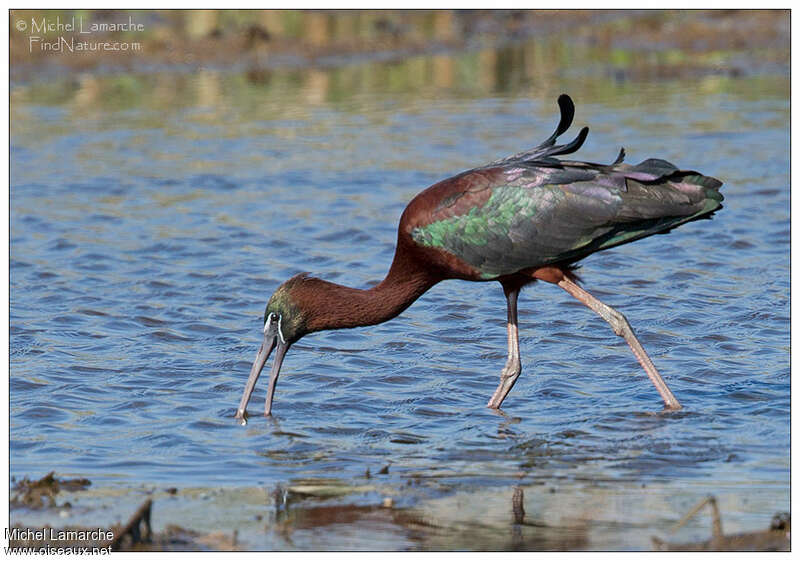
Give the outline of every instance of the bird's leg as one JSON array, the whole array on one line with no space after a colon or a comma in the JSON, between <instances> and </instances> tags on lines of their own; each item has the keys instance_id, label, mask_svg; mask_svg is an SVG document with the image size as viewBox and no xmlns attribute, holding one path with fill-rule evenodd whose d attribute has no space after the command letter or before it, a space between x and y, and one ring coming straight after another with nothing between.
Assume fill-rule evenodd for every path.
<instances>
[{"instance_id":1,"label":"bird's leg","mask_svg":"<svg viewBox=\"0 0 800 561\"><path fill-rule=\"evenodd\" d=\"M519 292L519 288L506 290L508 321L507 325L508 333L508 355L507 362L501 373L501 381L487 405L490 408L498 409L505 398L515 383L521 372L521 365L519 352L518 335L517 304Z\"/></svg>"},{"instance_id":2,"label":"bird's leg","mask_svg":"<svg viewBox=\"0 0 800 561\"><path fill-rule=\"evenodd\" d=\"M559 286L598 314L610 324L616 334L624 338L665 402L665 408L674 410L681 409L681 405L672 393L658 372L653 363L636 337L629 323L623 314L600 301L565 276L558 282Z\"/></svg>"}]
</instances>

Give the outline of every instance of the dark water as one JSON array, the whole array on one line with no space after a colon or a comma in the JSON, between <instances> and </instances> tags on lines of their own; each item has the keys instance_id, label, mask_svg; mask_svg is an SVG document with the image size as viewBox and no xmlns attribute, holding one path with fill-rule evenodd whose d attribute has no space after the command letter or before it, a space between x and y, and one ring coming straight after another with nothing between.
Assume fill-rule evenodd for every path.
<instances>
[{"instance_id":1,"label":"dark water","mask_svg":"<svg viewBox=\"0 0 800 561\"><path fill-rule=\"evenodd\" d=\"M389 464L389 484L417 476L480 489L522 480L550 484L601 481L610 488L660 484L672 515L707 492L735 498L734 525L763 527L774 512L789 509L789 80L781 77L701 78L637 84L569 73L559 81L475 84L465 78L441 85L423 63L421 83L393 80L393 66L370 65L342 71L286 71L262 81L218 73L116 77L14 86L11 96L10 406L12 475L79 474L103 485L262 486L314 477L356 478ZM625 145L631 163L658 156L724 180L725 208L712 219L589 257L580 272L588 290L625 313L685 410L660 415L660 399L626 346L603 321L552 285L527 288L520 301L523 374L499 413L485 408L505 360L505 303L499 285L450 281L433 288L400 317L380 326L310 335L290 350L278 385L273 420L261 416L267 380L257 386L246 428L232 418L260 338L264 303L280 282L302 270L350 286L366 287L381 280L392 260L398 217L413 195L439 179L536 144L549 135L557 119L555 97L565 90L577 103L576 124L593 128L581 159L607 162ZM352 76L361 76L371 87L355 88Z\"/></svg>"}]
</instances>

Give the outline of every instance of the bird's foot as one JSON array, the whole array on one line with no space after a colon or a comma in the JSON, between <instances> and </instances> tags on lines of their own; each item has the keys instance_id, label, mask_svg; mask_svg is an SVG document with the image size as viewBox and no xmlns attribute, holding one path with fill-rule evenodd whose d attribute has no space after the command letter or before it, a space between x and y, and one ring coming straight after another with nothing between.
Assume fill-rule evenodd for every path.
<instances>
[{"instance_id":1,"label":"bird's foot","mask_svg":"<svg viewBox=\"0 0 800 561\"><path fill-rule=\"evenodd\" d=\"M512 388L521 373L521 365L519 361L508 361L500 375L501 381L487 405L488 408L499 409L503 401Z\"/></svg>"},{"instance_id":2,"label":"bird's foot","mask_svg":"<svg viewBox=\"0 0 800 561\"><path fill-rule=\"evenodd\" d=\"M247 423L247 416L246 411L242 410L238 410L235 416L236 421L242 426L245 426Z\"/></svg>"}]
</instances>

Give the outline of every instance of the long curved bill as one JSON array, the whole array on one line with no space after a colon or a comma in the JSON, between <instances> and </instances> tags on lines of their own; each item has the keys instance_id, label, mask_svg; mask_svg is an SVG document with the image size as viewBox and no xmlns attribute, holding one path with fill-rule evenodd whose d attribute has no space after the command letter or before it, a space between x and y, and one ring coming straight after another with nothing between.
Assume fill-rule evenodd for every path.
<instances>
[{"instance_id":1,"label":"long curved bill","mask_svg":"<svg viewBox=\"0 0 800 561\"><path fill-rule=\"evenodd\" d=\"M270 416L273 398L275 389L281 366L288 348L288 345L278 340L276 344L277 347L275 357L272 366L265 405L265 416Z\"/></svg>"},{"instance_id":2,"label":"long curved bill","mask_svg":"<svg viewBox=\"0 0 800 561\"><path fill-rule=\"evenodd\" d=\"M265 415L269 416L271 412L272 401L277 380L283 360L288 349L288 345L279 339L274 330L268 330L254 360L247 383L235 417L240 420L242 424L246 424L246 408L258 379L273 349L277 349L271 372L265 408Z\"/></svg>"}]
</instances>

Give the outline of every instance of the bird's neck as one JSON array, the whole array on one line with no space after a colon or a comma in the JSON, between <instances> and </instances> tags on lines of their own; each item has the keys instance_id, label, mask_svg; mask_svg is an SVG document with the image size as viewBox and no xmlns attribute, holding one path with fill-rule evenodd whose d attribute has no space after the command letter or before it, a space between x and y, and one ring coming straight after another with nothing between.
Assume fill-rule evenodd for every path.
<instances>
[{"instance_id":1,"label":"bird's neck","mask_svg":"<svg viewBox=\"0 0 800 561\"><path fill-rule=\"evenodd\" d=\"M374 287L364 290L340 285L317 279L313 279L311 299L313 304L308 311L307 325L309 332L332 329L348 328L378 324L393 318L400 314L425 292L440 280L423 269L399 263L396 259L389 272L383 281Z\"/></svg>"}]
</instances>

